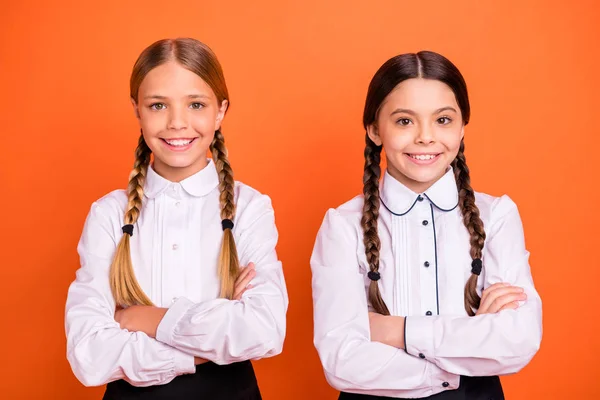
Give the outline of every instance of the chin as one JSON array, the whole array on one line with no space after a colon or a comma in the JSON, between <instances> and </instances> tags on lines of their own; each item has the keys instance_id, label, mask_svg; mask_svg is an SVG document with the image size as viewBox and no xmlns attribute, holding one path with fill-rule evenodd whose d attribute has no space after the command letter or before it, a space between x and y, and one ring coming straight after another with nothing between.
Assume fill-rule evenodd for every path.
<instances>
[{"instance_id":1,"label":"chin","mask_svg":"<svg viewBox=\"0 0 600 400\"><path fill-rule=\"evenodd\" d=\"M404 175L413 181L423 184L433 183L441 178L444 174L446 170L422 170L420 171L413 168Z\"/></svg>"}]
</instances>

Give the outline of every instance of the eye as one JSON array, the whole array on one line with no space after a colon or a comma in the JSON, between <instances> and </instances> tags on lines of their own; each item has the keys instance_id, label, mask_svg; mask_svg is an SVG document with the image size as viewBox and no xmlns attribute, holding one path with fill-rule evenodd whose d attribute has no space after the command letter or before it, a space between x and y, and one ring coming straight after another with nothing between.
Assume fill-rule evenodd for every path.
<instances>
[{"instance_id":1,"label":"eye","mask_svg":"<svg viewBox=\"0 0 600 400\"><path fill-rule=\"evenodd\" d=\"M449 118L444 116L437 119L437 122L441 125L446 125L452 122L452 119Z\"/></svg>"},{"instance_id":2,"label":"eye","mask_svg":"<svg viewBox=\"0 0 600 400\"><path fill-rule=\"evenodd\" d=\"M190 108L197 110L203 108L204 106L204 104L197 102L195 102L190 104Z\"/></svg>"},{"instance_id":3,"label":"eye","mask_svg":"<svg viewBox=\"0 0 600 400\"><path fill-rule=\"evenodd\" d=\"M151 105L150 104L150 109L158 111L159 110L161 110L167 107L166 106L164 103L155 103Z\"/></svg>"},{"instance_id":4,"label":"eye","mask_svg":"<svg viewBox=\"0 0 600 400\"><path fill-rule=\"evenodd\" d=\"M401 119L397 120L397 124L402 126L406 126L412 123L412 121L410 119L406 118L399 118Z\"/></svg>"}]
</instances>

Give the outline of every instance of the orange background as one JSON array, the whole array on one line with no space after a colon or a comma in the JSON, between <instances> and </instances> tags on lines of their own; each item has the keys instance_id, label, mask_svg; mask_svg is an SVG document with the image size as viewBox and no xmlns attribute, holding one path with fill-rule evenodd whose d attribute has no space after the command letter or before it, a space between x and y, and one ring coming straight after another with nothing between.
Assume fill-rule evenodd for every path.
<instances>
[{"instance_id":1,"label":"orange background","mask_svg":"<svg viewBox=\"0 0 600 400\"><path fill-rule=\"evenodd\" d=\"M429 49L441 52L457 64L467 79L472 105L472 121L467 130L467 153L475 189L497 195L507 193L520 205L535 281L544 302L544 336L540 352L520 374L503 378L507 399L600 399L598 327L600 264L597 257L600 193L598 186L600 25L600 7L593 1L319 1L273 2L168 1L126 1L82 2L3 2L0 12L0 124L2 139L0 163L2 272L0 290L5 304L0 332L2 380L1 399L99 399L103 388L85 388L75 379L66 360L63 314L67 289L78 266L76 246L90 203L111 190L126 186L138 133L128 96L128 78L135 59L143 48L161 37L193 36L212 46L223 65L233 105L223 127L236 177L272 197L280 234L278 250L284 266L291 301L288 316L288 334L283 355L255 363L264 399L336 399L336 392L327 385L312 340L312 312L309 259L317 229L327 208L339 205L361 191L363 135L361 120L367 85L377 68L388 58L399 53Z\"/></svg>"}]
</instances>

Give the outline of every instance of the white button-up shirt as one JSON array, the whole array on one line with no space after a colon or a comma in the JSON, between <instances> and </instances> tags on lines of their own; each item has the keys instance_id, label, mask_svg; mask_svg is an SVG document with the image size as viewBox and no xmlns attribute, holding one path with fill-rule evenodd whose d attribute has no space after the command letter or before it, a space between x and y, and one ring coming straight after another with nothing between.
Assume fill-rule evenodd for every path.
<instances>
[{"instance_id":1,"label":"white button-up shirt","mask_svg":"<svg viewBox=\"0 0 600 400\"><path fill-rule=\"evenodd\" d=\"M476 192L476 204L480 210L487 237L482 257L484 268L478 280L478 293L496 282L505 282L524 288L528 298L518 309L472 317L468 317L464 308L464 287L471 274L469 235L463 223L458 205L458 194L452 168L423 194L416 194L386 173L381 186L381 204L378 230L381 241L379 288L392 316L406 316L406 351L370 340L368 290L370 281L367 276L369 269L365 254L361 224L363 197L359 196L337 208L328 211L318 235L311 260L315 329L314 340L329 383L336 389L349 392L395 397L423 397L458 387L460 375L482 376L516 373L527 364L538 350L542 335L541 300L534 287L528 262L529 254L525 247L522 223L515 203L507 195L498 198Z\"/></svg>"},{"instance_id":2,"label":"white button-up shirt","mask_svg":"<svg viewBox=\"0 0 600 400\"><path fill-rule=\"evenodd\" d=\"M127 204L126 191L114 191L93 204L86 221L78 247L81 265L69 290L66 307L67 357L77 378L86 385L99 385L122 378L138 387L167 383L178 375L195 372L194 355L221 364L276 355L282 351L286 327L285 317L288 301L282 268L275 249L278 238L270 198L245 185L236 182L235 193L237 213L233 230L241 266L255 262L256 276L239 302L218 298L220 286L217 270L218 256L223 236L220 215L218 176L212 160L203 170L177 184L160 177L150 166L145 186L142 212L131 238L131 255L136 277L141 287L156 306L170 308L158 327L156 340L141 332L130 332L121 328L114 318L115 306L108 279L110 267L117 244L121 238L124 212Z\"/></svg>"}]
</instances>

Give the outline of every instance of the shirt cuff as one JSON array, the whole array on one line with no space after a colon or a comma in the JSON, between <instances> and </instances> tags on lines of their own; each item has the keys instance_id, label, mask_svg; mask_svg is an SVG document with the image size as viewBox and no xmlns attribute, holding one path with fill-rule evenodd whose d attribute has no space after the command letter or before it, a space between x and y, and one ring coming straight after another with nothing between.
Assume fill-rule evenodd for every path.
<instances>
[{"instance_id":1,"label":"shirt cuff","mask_svg":"<svg viewBox=\"0 0 600 400\"><path fill-rule=\"evenodd\" d=\"M195 360L194 356L191 355L178 350L176 350L174 361L175 375L178 376L184 374L192 374L196 372Z\"/></svg>"},{"instance_id":2,"label":"shirt cuff","mask_svg":"<svg viewBox=\"0 0 600 400\"><path fill-rule=\"evenodd\" d=\"M435 319L429 316L412 316L405 318L405 349L408 354L425 359L434 357L434 352L433 327ZM410 319L410 323L406 322Z\"/></svg>"},{"instance_id":3,"label":"shirt cuff","mask_svg":"<svg viewBox=\"0 0 600 400\"><path fill-rule=\"evenodd\" d=\"M173 334L177 324L188 310L194 303L190 300L181 296L168 310L157 327L156 340L171 346L174 347Z\"/></svg>"}]
</instances>

